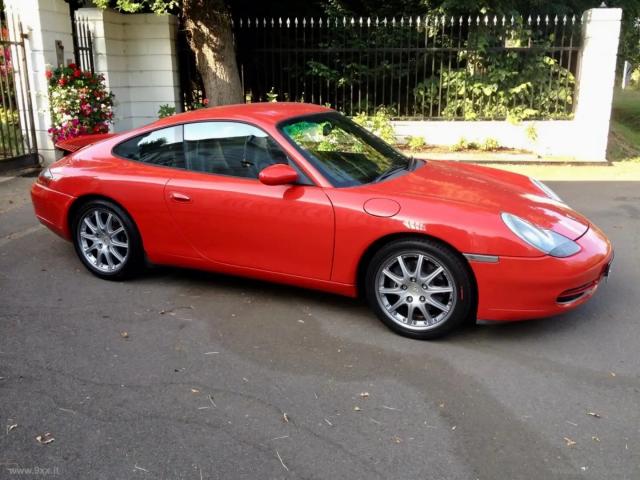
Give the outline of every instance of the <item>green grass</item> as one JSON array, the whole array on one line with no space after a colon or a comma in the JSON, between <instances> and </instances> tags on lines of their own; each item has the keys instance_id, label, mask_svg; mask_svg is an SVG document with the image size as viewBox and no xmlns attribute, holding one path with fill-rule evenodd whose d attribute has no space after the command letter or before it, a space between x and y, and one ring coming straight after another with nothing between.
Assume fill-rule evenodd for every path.
<instances>
[{"instance_id":1,"label":"green grass","mask_svg":"<svg viewBox=\"0 0 640 480\"><path fill-rule=\"evenodd\" d=\"M629 90L616 90L614 95L607 156L610 161L629 161L640 162L640 91L627 89Z\"/></svg>"}]
</instances>

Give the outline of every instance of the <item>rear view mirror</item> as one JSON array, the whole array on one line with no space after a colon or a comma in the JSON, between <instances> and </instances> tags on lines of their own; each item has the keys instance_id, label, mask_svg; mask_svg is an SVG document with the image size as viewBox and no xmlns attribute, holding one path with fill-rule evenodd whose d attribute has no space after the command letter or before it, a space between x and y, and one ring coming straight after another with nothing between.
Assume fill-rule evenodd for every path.
<instances>
[{"instance_id":1,"label":"rear view mirror","mask_svg":"<svg viewBox=\"0 0 640 480\"><path fill-rule=\"evenodd\" d=\"M263 169L259 174L259 178L260 182L266 185L283 185L292 184L298 180L298 174L289 164L273 164Z\"/></svg>"}]
</instances>

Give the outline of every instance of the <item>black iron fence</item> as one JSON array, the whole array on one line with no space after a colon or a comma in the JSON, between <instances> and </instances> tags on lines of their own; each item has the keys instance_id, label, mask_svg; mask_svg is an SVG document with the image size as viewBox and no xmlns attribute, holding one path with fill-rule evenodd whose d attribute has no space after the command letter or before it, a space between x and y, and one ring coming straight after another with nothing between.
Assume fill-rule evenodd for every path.
<instances>
[{"instance_id":1,"label":"black iron fence","mask_svg":"<svg viewBox=\"0 0 640 480\"><path fill-rule=\"evenodd\" d=\"M73 16L73 28L74 58L75 62L82 70L91 72L95 74L93 44L93 36L89 27L89 23L87 19L77 17Z\"/></svg>"},{"instance_id":2,"label":"black iron fence","mask_svg":"<svg viewBox=\"0 0 640 480\"><path fill-rule=\"evenodd\" d=\"M566 118L572 115L577 61L580 44L580 20L577 16L481 17L428 16L396 19L360 18L240 18L233 20L237 55L246 101L302 101L327 105L352 115L362 112L370 115L383 105L394 117L412 119L439 118L453 119Z\"/></svg>"},{"instance_id":3,"label":"black iron fence","mask_svg":"<svg viewBox=\"0 0 640 480\"><path fill-rule=\"evenodd\" d=\"M38 164L35 128L27 63L22 25L14 16L5 17L4 12L0 11L0 171Z\"/></svg>"}]
</instances>

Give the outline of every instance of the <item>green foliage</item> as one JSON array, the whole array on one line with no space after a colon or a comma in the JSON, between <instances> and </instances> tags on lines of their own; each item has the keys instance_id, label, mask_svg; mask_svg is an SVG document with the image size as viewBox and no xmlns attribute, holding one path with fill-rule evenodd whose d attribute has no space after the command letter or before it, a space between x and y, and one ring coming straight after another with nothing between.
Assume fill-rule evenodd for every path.
<instances>
[{"instance_id":1,"label":"green foliage","mask_svg":"<svg viewBox=\"0 0 640 480\"><path fill-rule=\"evenodd\" d=\"M470 145L468 141L463 137L461 137L456 143L450 146L450 150L454 152L457 152L466 150L470 148L469 145Z\"/></svg>"},{"instance_id":2,"label":"green foliage","mask_svg":"<svg viewBox=\"0 0 640 480\"><path fill-rule=\"evenodd\" d=\"M18 125L19 123L18 110L11 110L0 107L0 122L2 126L11 125Z\"/></svg>"},{"instance_id":3,"label":"green foliage","mask_svg":"<svg viewBox=\"0 0 640 480\"><path fill-rule=\"evenodd\" d=\"M164 104L159 107L158 113L158 117L160 118L164 118L175 114L176 110L175 106L172 106L168 104Z\"/></svg>"},{"instance_id":4,"label":"green foliage","mask_svg":"<svg viewBox=\"0 0 640 480\"><path fill-rule=\"evenodd\" d=\"M266 93L267 101L270 102L277 102L278 95L275 91L274 87L272 87L269 92Z\"/></svg>"},{"instance_id":5,"label":"green foliage","mask_svg":"<svg viewBox=\"0 0 640 480\"><path fill-rule=\"evenodd\" d=\"M524 53L501 48L506 42L513 47L517 47L535 37L534 32L521 25L511 31L507 40L498 35L480 31L474 32L466 42L475 48L459 52L457 61L462 67L457 69L443 70L438 77L432 77L419 84L414 91L419 103L435 106L444 118L463 118L467 120L494 119L506 119L513 122L534 118L567 118L572 110L574 84L575 80L570 71L560 66L556 59L544 54L543 48L551 45L553 38L537 39L536 50Z\"/></svg>"},{"instance_id":6,"label":"green foliage","mask_svg":"<svg viewBox=\"0 0 640 480\"><path fill-rule=\"evenodd\" d=\"M640 161L640 91L625 89L614 92L611 123L607 155L608 159L614 161Z\"/></svg>"},{"instance_id":7,"label":"green foliage","mask_svg":"<svg viewBox=\"0 0 640 480\"><path fill-rule=\"evenodd\" d=\"M18 110L10 110L0 107L0 156L4 153L11 155L16 155L22 152L23 139L19 121Z\"/></svg>"},{"instance_id":8,"label":"green foliage","mask_svg":"<svg viewBox=\"0 0 640 480\"><path fill-rule=\"evenodd\" d=\"M353 119L353 121L382 139L386 142L391 144L395 143L395 132L392 124L391 123L392 114L391 110L385 107L379 107L373 116L370 116L363 112L358 113Z\"/></svg>"},{"instance_id":9,"label":"green foliage","mask_svg":"<svg viewBox=\"0 0 640 480\"><path fill-rule=\"evenodd\" d=\"M483 151L495 151L499 149L500 145L498 141L494 138L488 137L480 144L479 148Z\"/></svg>"},{"instance_id":10,"label":"green foliage","mask_svg":"<svg viewBox=\"0 0 640 480\"><path fill-rule=\"evenodd\" d=\"M426 142L423 136L411 136L407 138L407 146L409 150L414 152L417 151L421 150L426 146Z\"/></svg>"},{"instance_id":11,"label":"green foliage","mask_svg":"<svg viewBox=\"0 0 640 480\"><path fill-rule=\"evenodd\" d=\"M525 133L527 138L532 142L536 142L538 138L538 133L535 125L533 123L528 125L525 129Z\"/></svg>"},{"instance_id":12,"label":"green foliage","mask_svg":"<svg viewBox=\"0 0 640 480\"><path fill-rule=\"evenodd\" d=\"M157 14L165 14L177 7L180 3L179 0L106 0L92 0L96 7L104 9L111 7L127 13L139 13L145 11L150 11Z\"/></svg>"}]
</instances>

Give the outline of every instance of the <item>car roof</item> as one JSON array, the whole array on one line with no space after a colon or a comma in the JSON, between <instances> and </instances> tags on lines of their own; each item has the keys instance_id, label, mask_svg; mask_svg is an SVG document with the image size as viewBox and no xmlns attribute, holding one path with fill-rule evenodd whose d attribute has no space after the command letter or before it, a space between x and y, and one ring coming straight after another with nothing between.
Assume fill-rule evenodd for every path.
<instances>
[{"instance_id":1,"label":"car roof","mask_svg":"<svg viewBox=\"0 0 640 480\"><path fill-rule=\"evenodd\" d=\"M262 102L260 103L236 104L199 109L174 115L158 120L153 124L158 126L189 122L221 119L246 121L251 123L256 122L273 125L290 118L299 116L334 111L328 108L313 104L293 102Z\"/></svg>"}]
</instances>

